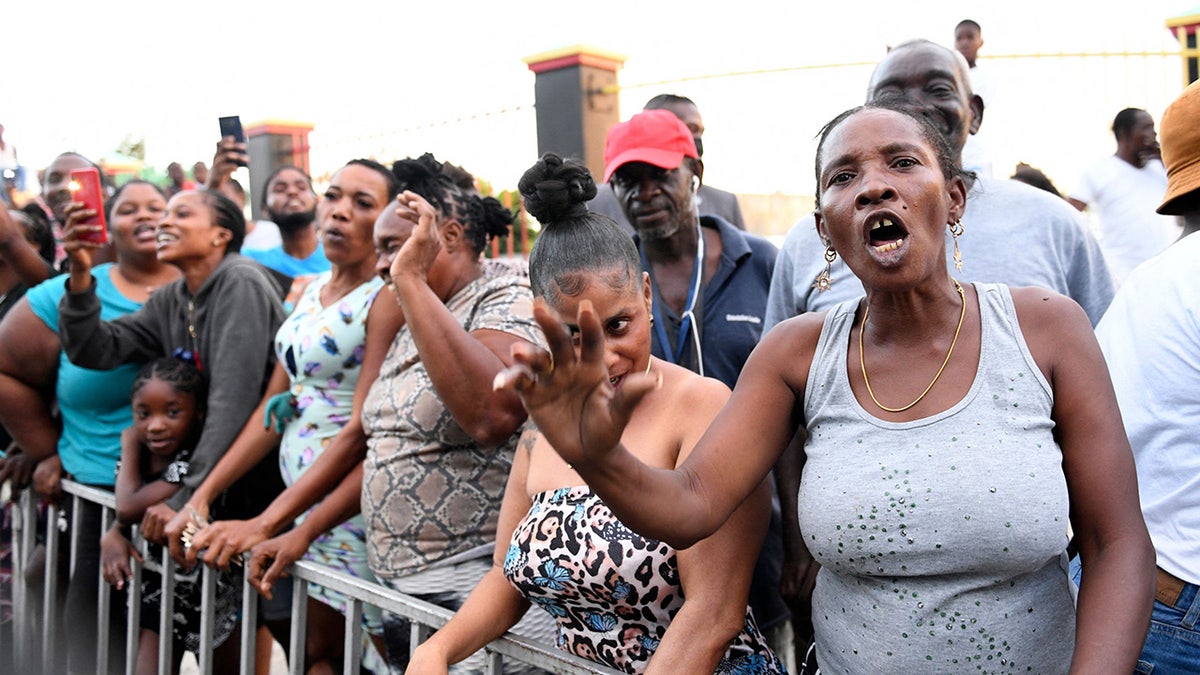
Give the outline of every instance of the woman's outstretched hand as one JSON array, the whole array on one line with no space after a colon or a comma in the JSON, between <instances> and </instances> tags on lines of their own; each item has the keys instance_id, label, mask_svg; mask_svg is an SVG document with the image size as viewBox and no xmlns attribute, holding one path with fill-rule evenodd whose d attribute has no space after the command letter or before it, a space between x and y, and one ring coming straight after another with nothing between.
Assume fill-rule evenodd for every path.
<instances>
[{"instance_id":1,"label":"woman's outstretched hand","mask_svg":"<svg viewBox=\"0 0 1200 675\"><path fill-rule=\"evenodd\" d=\"M565 461L579 470L593 466L602 461L618 444L631 415L640 400L661 383L661 374L631 373L624 378L618 387L613 387L605 361L605 347L602 327L590 301L580 302L577 319L580 349L576 349L575 340L568 328L543 300L535 299L534 317L545 334L550 350L546 351L527 343L517 343L513 348L514 365L498 374L493 385L497 389L512 389L519 394L526 409L540 431Z\"/></svg>"}]
</instances>

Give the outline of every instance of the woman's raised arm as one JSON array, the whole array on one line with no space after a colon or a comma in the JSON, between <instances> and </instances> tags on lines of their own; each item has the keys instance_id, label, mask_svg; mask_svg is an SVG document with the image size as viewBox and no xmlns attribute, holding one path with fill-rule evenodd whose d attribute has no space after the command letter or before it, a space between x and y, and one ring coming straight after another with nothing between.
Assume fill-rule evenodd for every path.
<instances>
[{"instance_id":1,"label":"woman's raised arm","mask_svg":"<svg viewBox=\"0 0 1200 675\"><path fill-rule=\"evenodd\" d=\"M496 374L511 364L511 345L528 342L517 335L499 330L484 329L467 332L462 324L430 286L428 277L435 260L444 245L469 246L463 235L464 226L455 222L439 225L437 215L430 204L414 193L406 192L399 199L418 214L418 222L392 263L391 274L403 312L409 318L408 327L426 370L442 402L461 427L483 446L499 446L516 432L527 416L518 397L508 391L495 391L491 386ZM489 311L484 307L476 311L483 316Z\"/></svg>"}]
</instances>

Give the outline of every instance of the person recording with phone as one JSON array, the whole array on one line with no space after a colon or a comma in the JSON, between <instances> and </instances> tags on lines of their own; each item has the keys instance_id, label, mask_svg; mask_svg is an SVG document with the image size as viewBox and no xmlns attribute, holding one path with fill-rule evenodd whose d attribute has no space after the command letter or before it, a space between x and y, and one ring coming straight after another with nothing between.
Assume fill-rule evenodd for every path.
<instances>
[{"instance_id":1,"label":"person recording with phone","mask_svg":"<svg viewBox=\"0 0 1200 675\"><path fill-rule=\"evenodd\" d=\"M264 182L260 205L270 221L277 226L280 238L279 244L268 248L244 248L243 254L288 277L309 277L330 271L330 262L326 257L316 230L316 197L311 178L306 171L296 166L284 165L275 169ZM249 167L248 147L240 123L236 118L221 118L221 133L209 178L208 189L219 189L239 167Z\"/></svg>"},{"instance_id":2,"label":"person recording with phone","mask_svg":"<svg viewBox=\"0 0 1200 675\"><path fill-rule=\"evenodd\" d=\"M129 389L138 368L128 365L109 370L81 368L70 362L57 335L60 299L65 293L66 274L33 286L0 322L0 423L9 431L20 451L0 461L0 484L11 475L15 491L32 481L37 492L57 500L65 476L83 484L112 489L120 448L120 435L131 419ZM168 203L159 186L138 179L124 184L106 203L108 232L117 263L98 263L90 269L95 279L92 292L100 319L111 320L138 311L156 289L178 278L180 270L157 259L154 231ZM96 621L78 621L78 617L97 615L101 519L99 506L85 501L79 517L65 519L79 534L63 617L75 624L65 652L73 672L108 672L95 666ZM113 600L111 655L123 654L124 617L119 599ZM63 206L69 231L75 222L95 214L73 201L67 200ZM60 418L51 413L56 402ZM64 155L74 161L83 157Z\"/></svg>"},{"instance_id":3,"label":"person recording with phone","mask_svg":"<svg viewBox=\"0 0 1200 675\"><path fill-rule=\"evenodd\" d=\"M68 222L65 241L71 260L71 270L59 308L59 335L72 362L85 368L106 369L124 363L140 363L179 351L192 353L210 382L207 419L191 463L192 470L171 503L148 510L142 533L151 541L160 540L162 529L232 442L257 403L273 364L272 339L284 316L277 286L261 267L238 254L246 226L242 212L231 200L213 191L183 191L171 199L153 234L158 260L178 268L183 277L157 291L140 311L107 322L100 316L92 267L92 252L99 246L84 237L97 227L79 224L78 217ZM243 508L252 501L247 489ZM230 497L228 507L235 508L236 499ZM255 486L254 493L266 492L262 486Z\"/></svg>"},{"instance_id":4,"label":"person recording with phone","mask_svg":"<svg viewBox=\"0 0 1200 675\"><path fill-rule=\"evenodd\" d=\"M38 199L49 217L56 242L54 263L57 269L64 271L67 264L67 255L62 243L67 216L65 209L73 200L70 188L70 171L92 167L99 171L104 194L107 199L112 192L112 188L100 166L89 159L75 152L69 151L60 154L45 168L41 175L42 192ZM92 263L111 262L115 261L114 252L109 246L95 249Z\"/></svg>"}]
</instances>

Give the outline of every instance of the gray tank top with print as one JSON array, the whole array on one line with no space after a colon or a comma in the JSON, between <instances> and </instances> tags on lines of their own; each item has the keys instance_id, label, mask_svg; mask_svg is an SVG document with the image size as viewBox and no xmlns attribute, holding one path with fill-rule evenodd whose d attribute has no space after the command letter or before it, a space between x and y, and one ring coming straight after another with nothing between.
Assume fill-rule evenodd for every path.
<instances>
[{"instance_id":1,"label":"gray tank top with print","mask_svg":"<svg viewBox=\"0 0 1200 675\"><path fill-rule=\"evenodd\" d=\"M799 499L799 515L805 542L822 566L813 599L818 659L823 673L1060 673L1068 670L1074 638L1074 599L1066 568L1068 501L1061 451L1052 437L1052 390L1035 363L1022 336L1007 286L977 283L982 327L979 368L968 394L952 408L930 417L900 424L876 418L857 401L848 383L847 354L857 300L838 305L828 313L810 372L804 404L809 440Z\"/></svg>"}]
</instances>

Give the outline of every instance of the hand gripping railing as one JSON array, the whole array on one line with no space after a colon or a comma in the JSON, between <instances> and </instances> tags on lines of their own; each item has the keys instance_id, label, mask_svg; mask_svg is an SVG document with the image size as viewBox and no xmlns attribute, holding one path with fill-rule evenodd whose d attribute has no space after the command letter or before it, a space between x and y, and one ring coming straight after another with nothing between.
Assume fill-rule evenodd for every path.
<instances>
[{"instance_id":1,"label":"hand gripping railing","mask_svg":"<svg viewBox=\"0 0 1200 675\"><path fill-rule=\"evenodd\" d=\"M36 540L36 509L33 494L27 489L14 505L12 538L14 623L12 631L14 673L51 673L60 662L57 626L61 612L57 599L59 585L57 560L61 543L57 524L62 509L52 505L47 509L46 560L41 616L36 616L24 578ZM363 647L362 611L367 603L402 616L411 621L413 648L449 620L453 612L397 591L304 561L291 565L288 571L294 579L291 624L289 674L302 674L304 651L308 584L317 584L345 595L349 604L345 620L343 673L357 675ZM161 559L146 558L144 564L131 560L132 579L127 587L128 610L125 673L133 675L140 633L141 579L144 568L161 574L163 591L160 609L158 673L170 673L174 658L170 623L173 617L175 568L165 547ZM614 675L618 672L510 633L485 646L487 675L501 675L506 659L563 675L601 674ZM101 533L108 530L115 515L115 499L111 492L63 480L63 490L73 502L69 544L72 566L79 543L79 520L83 501L102 505ZM213 638L216 572L204 565L201 570L202 610L198 664L201 675L213 674ZM109 661L111 588L100 577L97 616L90 620L97 621L97 661L100 665ZM255 672L256 621L242 620L240 663L241 674ZM242 617L257 616L258 592L243 579ZM135 543L144 553L146 545L135 530ZM10 665L0 659L0 669Z\"/></svg>"}]
</instances>

